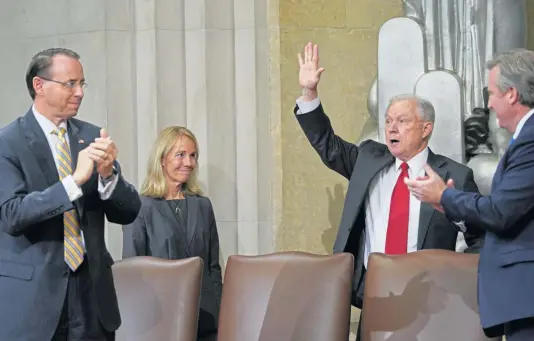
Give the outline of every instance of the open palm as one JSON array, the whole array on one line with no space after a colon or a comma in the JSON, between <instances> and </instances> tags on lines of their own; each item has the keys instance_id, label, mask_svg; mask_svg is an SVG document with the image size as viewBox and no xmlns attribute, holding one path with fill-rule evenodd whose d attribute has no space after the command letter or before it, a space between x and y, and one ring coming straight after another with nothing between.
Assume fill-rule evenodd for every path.
<instances>
[{"instance_id":1,"label":"open palm","mask_svg":"<svg viewBox=\"0 0 534 341\"><path fill-rule=\"evenodd\" d=\"M318 46L309 42L304 49L304 58L299 52L298 59L300 67L299 76L299 83L302 89L315 90L320 79L321 74L324 70L324 68L319 68L319 59Z\"/></svg>"}]
</instances>

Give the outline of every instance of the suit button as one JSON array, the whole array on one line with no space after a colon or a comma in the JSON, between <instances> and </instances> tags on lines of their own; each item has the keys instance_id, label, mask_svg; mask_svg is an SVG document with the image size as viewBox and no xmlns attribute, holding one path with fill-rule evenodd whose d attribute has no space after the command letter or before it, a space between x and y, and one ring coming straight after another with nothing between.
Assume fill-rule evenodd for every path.
<instances>
[{"instance_id":1,"label":"suit button","mask_svg":"<svg viewBox=\"0 0 534 341\"><path fill-rule=\"evenodd\" d=\"M69 271L67 268L65 271L64 269L63 276L64 277L68 277L69 275Z\"/></svg>"}]
</instances>

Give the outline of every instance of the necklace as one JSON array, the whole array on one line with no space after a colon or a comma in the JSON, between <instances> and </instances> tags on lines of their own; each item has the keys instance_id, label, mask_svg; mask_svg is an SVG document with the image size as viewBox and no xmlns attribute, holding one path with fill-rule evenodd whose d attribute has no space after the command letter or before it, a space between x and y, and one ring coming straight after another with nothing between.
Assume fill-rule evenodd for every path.
<instances>
[{"instance_id":1,"label":"necklace","mask_svg":"<svg viewBox=\"0 0 534 341\"><path fill-rule=\"evenodd\" d=\"M172 200L168 200L169 203L174 210L177 214L181 215L181 211L179 206Z\"/></svg>"}]
</instances>

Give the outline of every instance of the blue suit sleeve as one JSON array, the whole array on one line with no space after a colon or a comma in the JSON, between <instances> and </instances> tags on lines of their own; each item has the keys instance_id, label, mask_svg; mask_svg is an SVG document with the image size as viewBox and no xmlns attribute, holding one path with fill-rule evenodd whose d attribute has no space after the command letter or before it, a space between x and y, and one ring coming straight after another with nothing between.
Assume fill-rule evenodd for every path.
<instances>
[{"instance_id":1,"label":"blue suit sleeve","mask_svg":"<svg viewBox=\"0 0 534 341\"><path fill-rule=\"evenodd\" d=\"M13 236L18 236L24 233L26 229L36 224L59 215L73 208L73 204L69 199L63 184L59 181L43 191L39 191L28 193L23 171L18 164L15 158L9 156L5 149L0 152L0 168L1 172L0 189L0 226L4 232Z\"/></svg>"},{"instance_id":2,"label":"blue suit sleeve","mask_svg":"<svg viewBox=\"0 0 534 341\"><path fill-rule=\"evenodd\" d=\"M134 186L130 184L123 178L121 169L119 163L115 162L118 173L116 176L118 177L117 182L110 196L107 200L102 200L105 214L109 222L121 225L125 225L133 223L139 214L141 207L141 201L138 193Z\"/></svg>"},{"instance_id":3,"label":"blue suit sleeve","mask_svg":"<svg viewBox=\"0 0 534 341\"><path fill-rule=\"evenodd\" d=\"M490 195L484 196L478 193L470 193L452 189L445 190L441 199L441 204L448 218L457 221L463 220L469 225L500 235L507 235L511 233L519 233L524 225L519 223L527 213L534 209L534 140L516 143L507 159L507 163L502 171L502 180L493 187Z\"/></svg>"}]
</instances>

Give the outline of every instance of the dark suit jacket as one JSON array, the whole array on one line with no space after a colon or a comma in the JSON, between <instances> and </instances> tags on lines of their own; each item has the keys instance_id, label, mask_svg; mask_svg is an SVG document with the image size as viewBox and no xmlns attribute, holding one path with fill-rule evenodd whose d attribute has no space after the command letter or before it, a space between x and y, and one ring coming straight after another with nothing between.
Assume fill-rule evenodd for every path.
<instances>
[{"instance_id":1,"label":"dark suit jacket","mask_svg":"<svg viewBox=\"0 0 534 341\"><path fill-rule=\"evenodd\" d=\"M502 335L502 324L517 319L534 317L534 116L527 120L518 137L503 155L494 175L490 195L486 196L449 189L444 192L441 202L448 218L465 220L468 224L486 230L485 242L480 254L479 269L478 298L481 322L488 335Z\"/></svg>"},{"instance_id":2,"label":"dark suit jacket","mask_svg":"<svg viewBox=\"0 0 534 341\"><path fill-rule=\"evenodd\" d=\"M74 202L69 201L67 194L59 178L52 152L44 135L31 110L24 116L19 118L0 131L0 307L0 340L21 341L38 341L51 339L59 320L66 294L69 274L64 259L63 213L75 207L79 213L86 249L86 256L97 301L98 315L103 326L109 331L115 331L121 323L111 271L112 259L106 248L104 237L105 216L111 222L119 224L131 223L135 218L141 206L139 197L135 189L120 176L120 166L118 183L110 198L104 201L100 199L96 169L88 182L82 186L83 196ZM100 135L99 127L71 118L68 122L68 129L73 165L76 165L78 152Z\"/></svg>"},{"instance_id":3,"label":"dark suit jacket","mask_svg":"<svg viewBox=\"0 0 534 341\"><path fill-rule=\"evenodd\" d=\"M365 200L369 192L370 183L379 172L388 166L394 164L395 159L388 149L386 145L369 140L365 141L358 146L345 141L334 133L329 119L321 106L312 112L296 116L305 134L313 147L318 153L325 165L350 180L345 201L342 217L334 246L334 253L351 252L355 257L355 274L353 286L352 304L359 308L362 306L365 272L363 263L364 259L365 219ZM435 210L430 204L421 203L418 239L418 249L442 249L455 250L458 232L458 228L441 213ZM445 180L454 179L456 187L468 191L478 192L471 169L441 155L436 155L429 150L427 163ZM466 232L465 237L471 253L479 248L480 231L474 230L472 234ZM299 109L295 106L295 113Z\"/></svg>"},{"instance_id":4,"label":"dark suit jacket","mask_svg":"<svg viewBox=\"0 0 534 341\"><path fill-rule=\"evenodd\" d=\"M213 209L210 200L206 197L186 195L187 205L187 231L180 230L173 212L164 199L158 199L142 196L142 209L134 223L123 227L123 257L144 256L150 256L168 259L180 259L197 256L202 258L204 263L199 322L199 336L217 330L218 318L222 289L222 283L221 268L219 262L219 242L217 228Z\"/></svg>"}]
</instances>

